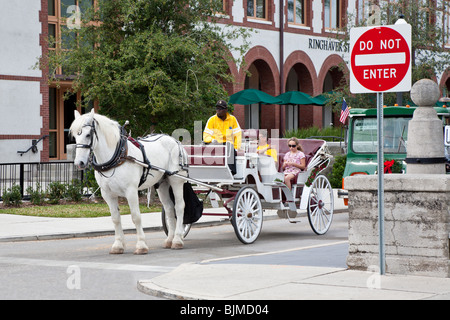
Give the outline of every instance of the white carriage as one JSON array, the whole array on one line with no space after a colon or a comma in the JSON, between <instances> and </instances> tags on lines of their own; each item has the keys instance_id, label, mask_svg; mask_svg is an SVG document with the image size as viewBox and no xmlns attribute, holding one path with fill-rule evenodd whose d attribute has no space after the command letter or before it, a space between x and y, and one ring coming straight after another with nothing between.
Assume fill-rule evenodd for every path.
<instances>
[{"instance_id":1,"label":"white carriage","mask_svg":"<svg viewBox=\"0 0 450 320\"><path fill-rule=\"evenodd\" d=\"M277 163L271 156L261 156L256 153L257 143L257 130L246 130L243 135L242 150L238 151L235 160L237 173L233 175L229 167L229 163L233 157L233 147L224 145L197 145L183 146L187 152L189 161L188 172L190 178L209 185L210 189L196 188L197 193L206 192L212 204L216 204L220 201L228 213L202 213L206 215L222 215L230 218L238 239L245 244L253 243L258 237L262 229L264 210L277 210L278 216L296 223L296 217L306 212L312 230L319 235L326 234L332 222L334 207L333 191L330 182L322 173L329 165L332 157L328 151L326 141L309 139L299 140L306 156L306 169L298 175L292 183L292 190L286 187L284 183L284 175L280 171L284 155L288 152L287 139L269 139L269 145L277 150L278 156ZM165 219L163 214L163 227L165 224ZM190 227L186 225L186 234Z\"/></svg>"}]
</instances>

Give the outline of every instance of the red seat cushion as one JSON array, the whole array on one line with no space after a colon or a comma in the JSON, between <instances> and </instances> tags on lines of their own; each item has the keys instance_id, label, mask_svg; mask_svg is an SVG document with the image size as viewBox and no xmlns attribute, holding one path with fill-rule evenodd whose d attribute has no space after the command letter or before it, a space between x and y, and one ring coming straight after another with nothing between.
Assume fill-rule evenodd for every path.
<instances>
[{"instance_id":1,"label":"red seat cushion","mask_svg":"<svg viewBox=\"0 0 450 320\"><path fill-rule=\"evenodd\" d=\"M226 162L226 155L225 146L221 145L200 145L196 146L183 146L188 155L188 164L193 166L197 165L220 166L224 166Z\"/></svg>"}]
</instances>

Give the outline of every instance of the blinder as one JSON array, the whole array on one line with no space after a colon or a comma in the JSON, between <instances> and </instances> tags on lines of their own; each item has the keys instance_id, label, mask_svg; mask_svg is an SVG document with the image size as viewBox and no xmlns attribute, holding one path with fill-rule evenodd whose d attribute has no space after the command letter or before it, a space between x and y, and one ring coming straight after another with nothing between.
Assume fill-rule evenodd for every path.
<instances>
[{"instance_id":1,"label":"blinder","mask_svg":"<svg viewBox=\"0 0 450 320\"><path fill-rule=\"evenodd\" d=\"M96 137L98 141L97 131L96 133L95 124L96 120L94 119L91 124L86 124L82 126L82 128L86 127L90 127L90 137L91 139L89 144L75 144L76 148L90 149L92 151L93 146L93 142L94 134Z\"/></svg>"}]
</instances>

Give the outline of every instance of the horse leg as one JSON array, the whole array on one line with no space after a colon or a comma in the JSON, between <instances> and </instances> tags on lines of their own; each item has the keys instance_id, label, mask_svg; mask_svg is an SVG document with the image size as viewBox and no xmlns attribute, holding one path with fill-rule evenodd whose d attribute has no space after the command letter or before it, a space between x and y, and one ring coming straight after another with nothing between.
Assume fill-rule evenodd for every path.
<instances>
[{"instance_id":1,"label":"horse leg","mask_svg":"<svg viewBox=\"0 0 450 320\"><path fill-rule=\"evenodd\" d=\"M149 250L147 245L145 241L145 235L143 230L142 223L141 215L139 207L139 201L138 194L137 190L128 193L127 200L130 208L132 220L135 225L136 229L137 238L136 249L133 253L139 255L143 254L147 254Z\"/></svg>"},{"instance_id":2,"label":"horse leg","mask_svg":"<svg viewBox=\"0 0 450 320\"><path fill-rule=\"evenodd\" d=\"M121 218L119 210L118 201L118 197L107 195L105 195L105 192L102 192L102 196L107 203L109 207L111 215L115 230L115 240L113 246L111 247L110 254L121 254L125 251L125 246L124 235L121 223Z\"/></svg>"},{"instance_id":3,"label":"horse leg","mask_svg":"<svg viewBox=\"0 0 450 320\"><path fill-rule=\"evenodd\" d=\"M175 211L177 219L176 220L176 225L175 234L172 245L171 249L182 249L184 245L183 241L184 227L183 221L184 215L184 211L185 205L183 191L184 181L177 178L173 178L175 179L171 179L171 184L173 191L175 199Z\"/></svg>"},{"instance_id":4,"label":"horse leg","mask_svg":"<svg viewBox=\"0 0 450 320\"><path fill-rule=\"evenodd\" d=\"M168 229L168 235L163 245L164 248L172 248L172 242L174 237L175 225L175 221L174 206L172 200L170 199L169 188L169 184L165 181L161 183L158 189L158 195L162 204L164 208L166 220L166 224Z\"/></svg>"}]
</instances>

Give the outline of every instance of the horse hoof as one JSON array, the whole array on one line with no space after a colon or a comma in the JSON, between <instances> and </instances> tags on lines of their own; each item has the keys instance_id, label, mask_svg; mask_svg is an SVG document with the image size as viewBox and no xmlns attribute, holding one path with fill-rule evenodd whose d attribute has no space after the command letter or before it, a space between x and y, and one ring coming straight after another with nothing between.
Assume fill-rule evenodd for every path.
<instances>
[{"instance_id":1,"label":"horse hoof","mask_svg":"<svg viewBox=\"0 0 450 320\"><path fill-rule=\"evenodd\" d=\"M172 241L166 241L168 240L164 241L163 248L168 249L170 249L172 246Z\"/></svg>"},{"instance_id":2,"label":"horse hoof","mask_svg":"<svg viewBox=\"0 0 450 320\"><path fill-rule=\"evenodd\" d=\"M183 243L174 242L171 247L171 249L173 249L178 250L183 248Z\"/></svg>"},{"instance_id":3,"label":"horse hoof","mask_svg":"<svg viewBox=\"0 0 450 320\"><path fill-rule=\"evenodd\" d=\"M136 249L134 252L135 255L143 255L147 254L149 250L146 248L138 248L140 249Z\"/></svg>"},{"instance_id":4,"label":"horse hoof","mask_svg":"<svg viewBox=\"0 0 450 320\"><path fill-rule=\"evenodd\" d=\"M112 254L122 254L124 253L124 249L122 248L112 248L109 253Z\"/></svg>"}]
</instances>

